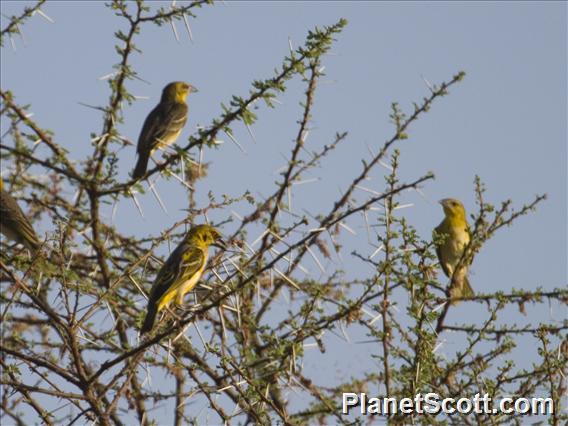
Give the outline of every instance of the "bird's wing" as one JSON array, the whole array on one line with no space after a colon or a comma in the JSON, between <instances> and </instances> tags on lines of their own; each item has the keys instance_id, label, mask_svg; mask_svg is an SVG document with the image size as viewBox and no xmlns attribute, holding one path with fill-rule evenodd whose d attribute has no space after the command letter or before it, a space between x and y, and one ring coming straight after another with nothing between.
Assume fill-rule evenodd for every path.
<instances>
[{"instance_id":1,"label":"bird's wing","mask_svg":"<svg viewBox=\"0 0 568 426\"><path fill-rule=\"evenodd\" d=\"M187 120L188 107L185 103L171 102L158 104L149 114L144 123L138 142L137 153L155 149L160 142L168 144L171 138L176 136L184 126Z\"/></svg>"},{"instance_id":2,"label":"bird's wing","mask_svg":"<svg viewBox=\"0 0 568 426\"><path fill-rule=\"evenodd\" d=\"M174 290L183 282L201 269L205 261L205 255L202 250L190 245L184 241L174 251L170 256L159 272L151 291L150 301L155 303L159 300L166 294Z\"/></svg>"},{"instance_id":3,"label":"bird's wing","mask_svg":"<svg viewBox=\"0 0 568 426\"><path fill-rule=\"evenodd\" d=\"M176 281L184 282L189 279L197 273L203 269L206 258L204 251L201 249L196 247L192 247L183 254L182 258L182 262L180 267L181 273Z\"/></svg>"}]
</instances>

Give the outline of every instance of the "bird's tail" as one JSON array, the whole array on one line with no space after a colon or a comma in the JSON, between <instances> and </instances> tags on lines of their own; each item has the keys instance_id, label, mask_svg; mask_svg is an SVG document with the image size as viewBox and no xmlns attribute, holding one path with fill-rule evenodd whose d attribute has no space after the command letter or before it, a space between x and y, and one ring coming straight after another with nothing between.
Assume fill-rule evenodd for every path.
<instances>
[{"instance_id":1,"label":"bird's tail","mask_svg":"<svg viewBox=\"0 0 568 426\"><path fill-rule=\"evenodd\" d=\"M149 154L141 152L142 153L139 153L138 159L133 173L133 177L134 179L138 179L142 177L146 172L148 164L149 158Z\"/></svg>"},{"instance_id":2,"label":"bird's tail","mask_svg":"<svg viewBox=\"0 0 568 426\"><path fill-rule=\"evenodd\" d=\"M155 303L151 303L148 307L148 311L145 318L141 331L141 334L144 334L150 331L153 327L157 313L157 308Z\"/></svg>"},{"instance_id":3,"label":"bird's tail","mask_svg":"<svg viewBox=\"0 0 568 426\"><path fill-rule=\"evenodd\" d=\"M459 301L459 299L473 297L475 294L471 286L466 272L462 274L455 274L451 284L450 293L450 298L453 299L451 303L452 305L456 305Z\"/></svg>"},{"instance_id":4,"label":"bird's tail","mask_svg":"<svg viewBox=\"0 0 568 426\"><path fill-rule=\"evenodd\" d=\"M473 297L475 294L470 284L469 280L467 276L465 276L463 280L461 292L461 296L464 297Z\"/></svg>"}]
</instances>

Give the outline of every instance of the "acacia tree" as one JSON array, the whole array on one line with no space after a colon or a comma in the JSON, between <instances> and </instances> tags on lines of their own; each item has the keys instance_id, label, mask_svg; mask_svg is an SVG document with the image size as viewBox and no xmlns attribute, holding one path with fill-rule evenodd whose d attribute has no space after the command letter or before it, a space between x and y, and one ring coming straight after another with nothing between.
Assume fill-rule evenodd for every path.
<instances>
[{"instance_id":1,"label":"acacia tree","mask_svg":"<svg viewBox=\"0 0 568 426\"><path fill-rule=\"evenodd\" d=\"M407 182L399 179L399 142L407 138L410 127L466 76L461 72L430 90L408 113L392 103L393 129L379 151L366 158L332 208L312 216L293 214L288 199L291 186L314 167L324 167L328 155L349 137L344 131L323 147L310 148L306 141L326 54L347 21L310 31L303 45L286 56L273 75L252 82L248 97L233 96L211 123L177 145L174 153L148 171L148 180L160 176L188 190L187 214L176 222L152 229L145 235L128 235L104 219L102 211L105 205L134 200L146 184L117 178L117 152L125 142L118 129L122 119L121 111L135 101L127 86L138 74L131 64L139 34L150 26L196 18L203 1L166 8L116 1L106 5L128 29L115 32L117 60L109 85L109 102L101 108L100 131L92 137L90 155L75 162L44 123L33 120L10 87L2 87L2 159L7 185L34 222L50 227L40 255L32 257L20 246L3 240L1 257L2 303L2 421L9 423L81 424L89 422L102 424L271 423L350 423L355 417L341 414L341 393L380 389L376 396L411 397L420 392L456 397L487 393L493 398L543 396L553 398L556 410L549 424L560 424L567 418L561 411L561 397L566 391L566 324L498 325L498 317L508 305L567 301L568 291L516 291L480 294L460 302L480 305L477 317L469 323L451 325L445 320L450 309L445 278L439 274L431 236L420 236L408 221L398 215L402 193L425 185L435 176L427 172ZM192 183L206 178L199 151L215 148L218 134L233 135L233 127L242 123L249 128L256 120L255 110L261 102L271 109L292 78L304 83L304 97L287 165L270 196L260 200L252 196L254 189L236 198L212 193L206 206L197 204ZM229 250L215 253L199 288L185 307L172 307L149 337L140 338L138 331L145 311L147 294L163 260L155 251L167 241L177 242L191 224L213 213L224 219L215 224L226 231ZM348 372L331 385L321 384L301 366L308 347L314 346L323 360L337 335L350 333L369 335L372 345L367 354L381 367L358 375ZM478 209L473 216L472 238L460 262L469 263L492 235L536 207L546 197L540 196L515 210L510 199L495 206L485 199L482 181L476 177L474 188ZM352 255L371 266L373 273L359 280L338 269L322 280L302 278L303 260ZM523 417L476 415L390 417L393 423L454 424L520 423ZM375 252L370 256L345 252L341 243L349 219L364 217ZM517 368L510 355L521 336L540 346L540 358L528 369ZM391 163L382 192L355 194L361 184L380 163ZM43 0L12 18L1 34L3 45L44 4ZM437 351L441 336L451 330L466 337L462 348L442 357ZM244 200L250 204L248 215L236 218L229 213L231 205ZM368 212L375 212L376 223L368 223ZM288 296L288 304L282 309L280 295ZM195 400L207 408L196 410Z\"/></svg>"}]
</instances>

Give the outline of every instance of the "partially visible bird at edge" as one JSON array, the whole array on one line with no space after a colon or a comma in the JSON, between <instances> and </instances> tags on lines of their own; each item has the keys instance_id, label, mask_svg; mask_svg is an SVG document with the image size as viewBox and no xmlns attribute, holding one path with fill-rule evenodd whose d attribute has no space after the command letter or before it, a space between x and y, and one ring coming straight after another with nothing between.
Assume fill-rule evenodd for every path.
<instances>
[{"instance_id":1,"label":"partially visible bird at edge","mask_svg":"<svg viewBox=\"0 0 568 426\"><path fill-rule=\"evenodd\" d=\"M3 182L0 179L0 232L11 240L21 244L33 253L37 252L41 245L40 241L30 222L21 209L14 198L10 194L4 190Z\"/></svg>"}]
</instances>

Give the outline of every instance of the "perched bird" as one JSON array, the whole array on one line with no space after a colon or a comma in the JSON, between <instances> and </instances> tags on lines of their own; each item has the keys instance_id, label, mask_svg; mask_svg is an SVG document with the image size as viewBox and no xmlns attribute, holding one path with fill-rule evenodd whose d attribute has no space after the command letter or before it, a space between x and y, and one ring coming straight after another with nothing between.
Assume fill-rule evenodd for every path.
<instances>
[{"instance_id":1,"label":"perched bird","mask_svg":"<svg viewBox=\"0 0 568 426\"><path fill-rule=\"evenodd\" d=\"M463 204L458 200L450 198L446 198L439 202L443 208L445 216L444 220L435 228L434 236L435 240L438 240L436 250L440 264L446 276L451 279L450 288L450 298L470 297L474 295L467 276L468 270L468 264L463 262L458 271L455 270L463 254L465 247L469 244L470 238L470 232L466 217L466 213Z\"/></svg>"},{"instance_id":2,"label":"perched bird","mask_svg":"<svg viewBox=\"0 0 568 426\"><path fill-rule=\"evenodd\" d=\"M209 246L214 245L224 249L224 244L221 238L221 234L213 227L209 225L199 225L190 229L182 241L169 257L158 273L149 296L147 312L141 331L142 334L149 332L152 328L158 313L170 304L175 297L177 305L182 305L185 294L193 289L197 284L206 266Z\"/></svg>"},{"instance_id":3,"label":"perched bird","mask_svg":"<svg viewBox=\"0 0 568 426\"><path fill-rule=\"evenodd\" d=\"M0 232L8 238L18 243L22 244L33 253L39 249L40 245L40 241L31 224L13 197L7 192L4 189L2 181L0 179Z\"/></svg>"},{"instance_id":4,"label":"perched bird","mask_svg":"<svg viewBox=\"0 0 568 426\"><path fill-rule=\"evenodd\" d=\"M172 82L165 86L163 90L161 99L159 103L150 113L147 117L143 125L138 141L137 149L138 159L133 174L133 178L138 179L142 177L146 172L149 159L152 153L158 148L164 148L174 143L180 134L187 121L188 113L188 107L186 103L186 99L189 93L197 92L196 88L189 84L184 82Z\"/></svg>"}]
</instances>

